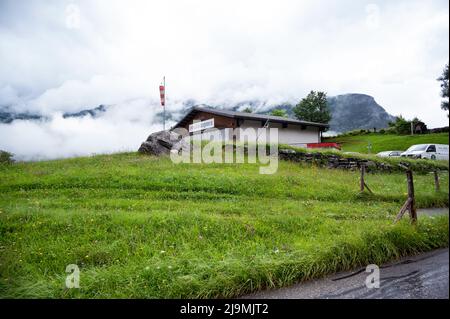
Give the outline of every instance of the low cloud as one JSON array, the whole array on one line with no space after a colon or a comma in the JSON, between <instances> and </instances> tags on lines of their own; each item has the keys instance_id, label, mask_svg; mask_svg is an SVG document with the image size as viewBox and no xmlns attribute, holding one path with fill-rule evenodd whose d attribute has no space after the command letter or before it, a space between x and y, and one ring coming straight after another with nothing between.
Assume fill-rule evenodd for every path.
<instances>
[{"instance_id":1,"label":"low cloud","mask_svg":"<svg viewBox=\"0 0 450 319\"><path fill-rule=\"evenodd\" d=\"M129 151L136 151L142 142L146 139L150 132L161 130L163 124L153 124L155 111L144 100L135 100L121 105L109 106L106 112L95 118L91 116L63 118L62 113L55 113L47 120L39 121L17 120L9 124L0 124L0 149L6 150L14 154L16 160L39 160L60 158Z\"/></svg>"},{"instance_id":2,"label":"low cloud","mask_svg":"<svg viewBox=\"0 0 450 319\"><path fill-rule=\"evenodd\" d=\"M58 87L49 89L35 99L29 101L28 105L31 111L38 112L45 114L51 114L58 111L75 112L95 106L103 104L121 104L127 100L139 98L145 90L137 83L133 82L126 78L115 76L107 76L97 75L86 81L74 80L66 81ZM150 100L149 95L146 100Z\"/></svg>"}]
</instances>

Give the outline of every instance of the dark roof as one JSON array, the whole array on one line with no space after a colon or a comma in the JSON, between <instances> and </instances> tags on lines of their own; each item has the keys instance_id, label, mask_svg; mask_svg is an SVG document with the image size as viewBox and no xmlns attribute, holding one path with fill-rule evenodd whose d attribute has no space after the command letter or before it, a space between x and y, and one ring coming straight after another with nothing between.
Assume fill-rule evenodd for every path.
<instances>
[{"instance_id":1,"label":"dark roof","mask_svg":"<svg viewBox=\"0 0 450 319\"><path fill-rule=\"evenodd\" d=\"M182 127L186 125L191 122L191 121L197 113L202 112L209 113L230 118L242 119L246 120L265 121L269 120L269 123L279 123L294 124L308 126L312 126L324 128L328 128L330 126L328 124L318 123L298 120L294 119L275 116L242 112L238 112L227 110L217 109L205 107L195 106L173 127Z\"/></svg>"}]
</instances>

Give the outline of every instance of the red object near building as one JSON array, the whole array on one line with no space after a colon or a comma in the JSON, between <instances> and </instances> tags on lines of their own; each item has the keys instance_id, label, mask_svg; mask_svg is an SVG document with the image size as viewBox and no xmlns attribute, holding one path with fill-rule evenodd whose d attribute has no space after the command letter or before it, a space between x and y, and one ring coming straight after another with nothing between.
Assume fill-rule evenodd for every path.
<instances>
[{"instance_id":1,"label":"red object near building","mask_svg":"<svg viewBox=\"0 0 450 319\"><path fill-rule=\"evenodd\" d=\"M308 143L307 146L307 148L334 148L340 150L341 150L341 146L337 143Z\"/></svg>"}]
</instances>

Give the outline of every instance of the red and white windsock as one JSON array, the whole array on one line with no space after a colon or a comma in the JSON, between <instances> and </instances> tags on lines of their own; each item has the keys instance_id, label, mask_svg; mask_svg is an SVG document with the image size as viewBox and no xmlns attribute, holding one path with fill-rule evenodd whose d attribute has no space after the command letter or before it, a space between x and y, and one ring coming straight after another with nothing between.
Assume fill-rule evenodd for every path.
<instances>
[{"instance_id":1,"label":"red and white windsock","mask_svg":"<svg viewBox=\"0 0 450 319\"><path fill-rule=\"evenodd\" d=\"M160 93L161 106L165 106L165 87L164 85L160 85L159 87Z\"/></svg>"}]
</instances>

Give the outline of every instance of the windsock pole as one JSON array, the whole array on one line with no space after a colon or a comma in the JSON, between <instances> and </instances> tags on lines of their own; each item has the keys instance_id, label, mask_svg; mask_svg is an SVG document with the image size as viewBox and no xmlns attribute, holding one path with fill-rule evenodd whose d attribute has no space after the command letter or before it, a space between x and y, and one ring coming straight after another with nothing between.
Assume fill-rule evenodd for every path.
<instances>
[{"instance_id":1,"label":"windsock pole","mask_svg":"<svg viewBox=\"0 0 450 319\"><path fill-rule=\"evenodd\" d=\"M166 89L165 76L163 78L164 93L164 97L163 114L163 129L165 132L165 119L166 115L165 96Z\"/></svg>"}]
</instances>

